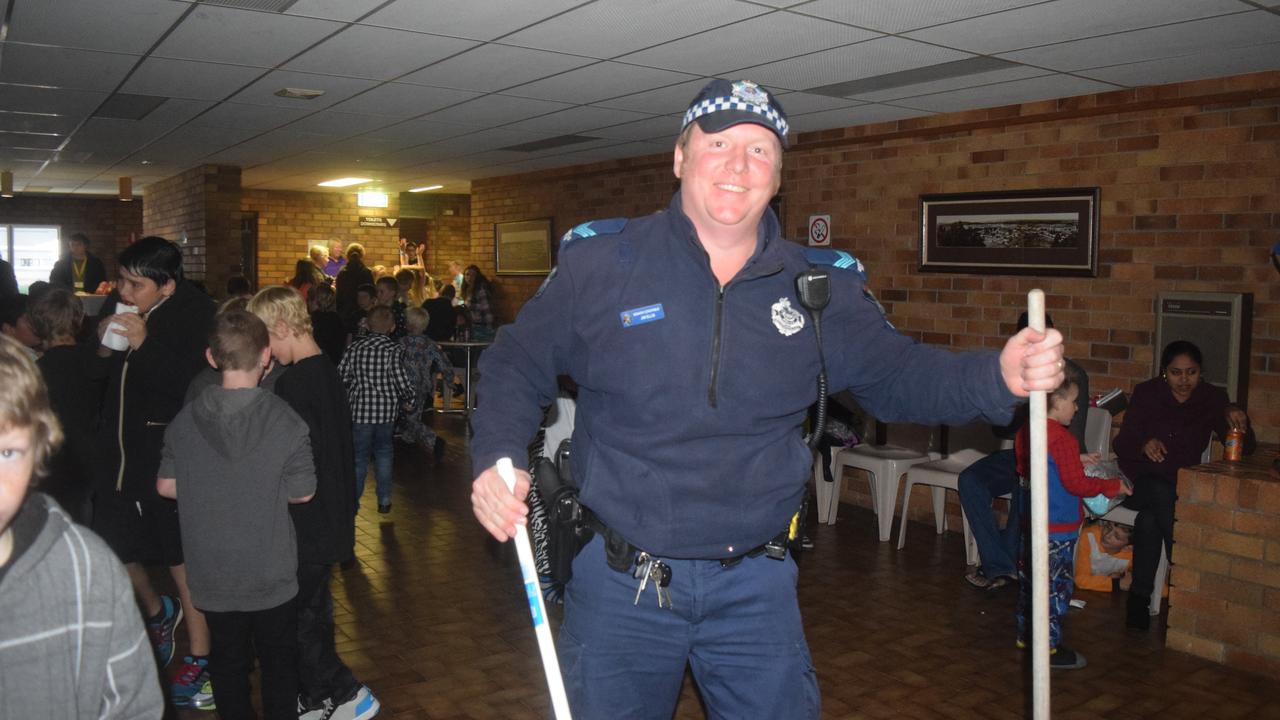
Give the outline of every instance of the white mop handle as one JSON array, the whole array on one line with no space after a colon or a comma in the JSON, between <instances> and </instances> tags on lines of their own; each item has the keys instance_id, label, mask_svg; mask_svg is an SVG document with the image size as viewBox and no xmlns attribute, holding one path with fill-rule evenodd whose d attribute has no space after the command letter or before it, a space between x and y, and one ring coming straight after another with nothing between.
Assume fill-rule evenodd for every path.
<instances>
[{"instance_id":1,"label":"white mop handle","mask_svg":"<svg viewBox=\"0 0 1280 720\"><path fill-rule=\"evenodd\" d=\"M1047 720L1051 717L1050 686L1048 533L1047 442L1047 395L1045 391L1033 391L1030 396L1030 417L1029 421L1031 461L1030 465L1032 598L1033 706L1033 717L1037 720ZM1042 334L1045 330L1045 311L1044 292L1037 288L1028 293L1028 326Z\"/></svg>"},{"instance_id":2,"label":"white mop handle","mask_svg":"<svg viewBox=\"0 0 1280 720\"><path fill-rule=\"evenodd\" d=\"M516 547L523 580L556 719L561 720L571 720L570 710L550 628L548 622L531 543L525 525L517 524ZM496 464L497 471L510 490L514 492L516 480L514 468L510 458L500 458Z\"/></svg>"}]
</instances>

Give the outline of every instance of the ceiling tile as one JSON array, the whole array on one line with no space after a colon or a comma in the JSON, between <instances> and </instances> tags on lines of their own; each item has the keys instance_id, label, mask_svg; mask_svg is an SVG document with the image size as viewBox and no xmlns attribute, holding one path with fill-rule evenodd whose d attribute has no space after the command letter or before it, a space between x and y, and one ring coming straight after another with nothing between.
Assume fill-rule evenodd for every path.
<instances>
[{"instance_id":1,"label":"ceiling tile","mask_svg":"<svg viewBox=\"0 0 1280 720\"><path fill-rule=\"evenodd\" d=\"M223 64L148 57L129 78L121 91L140 94L212 100L220 100L233 94L266 72L262 68Z\"/></svg>"},{"instance_id":2,"label":"ceiling tile","mask_svg":"<svg viewBox=\"0 0 1280 720\"><path fill-rule=\"evenodd\" d=\"M627 123L638 120L649 119L650 115L636 112L592 106L583 106L560 111L525 120L504 127L511 129L552 134L562 134L581 133L588 130Z\"/></svg>"},{"instance_id":3,"label":"ceiling tile","mask_svg":"<svg viewBox=\"0 0 1280 720\"><path fill-rule=\"evenodd\" d=\"M901 99L894 103L899 106L938 112L950 112L973 108L996 107L1011 104L1058 98L1063 98L1115 90L1116 86L1067 75L1051 75L1041 77Z\"/></svg>"},{"instance_id":4,"label":"ceiling tile","mask_svg":"<svg viewBox=\"0 0 1280 720\"><path fill-rule=\"evenodd\" d=\"M430 87L400 83L386 83L339 104L337 108L343 111L398 117L412 117L450 106L477 97L479 93L468 91Z\"/></svg>"},{"instance_id":5,"label":"ceiling tile","mask_svg":"<svg viewBox=\"0 0 1280 720\"><path fill-rule=\"evenodd\" d=\"M375 13L362 22L369 24L482 40L492 40L581 4L584 0L539 0L535 2L512 2L508 0L399 0L391 5Z\"/></svg>"},{"instance_id":6,"label":"ceiling tile","mask_svg":"<svg viewBox=\"0 0 1280 720\"><path fill-rule=\"evenodd\" d=\"M348 22L353 21L367 13L385 2L385 0L298 0L284 13L288 15L296 15Z\"/></svg>"},{"instance_id":7,"label":"ceiling tile","mask_svg":"<svg viewBox=\"0 0 1280 720\"><path fill-rule=\"evenodd\" d=\"M460 124L436 122L431 120L413 119L367 133L363 137L390 142L396 147L408 147L427 143L471 132L473 128Z\"/></svg>"},{"instance_id":8,"label":"ceiling tile","mask_svg":"<svg viewBox=\"0 0 1280 720\"><path fill-rule=\"evenodd\" d=\"M167 101L142 120L131 120L95 117L89 118L71 137L65 148L70 151L118 152L123 156L141 148L178 127L207 107L209 103L198 101L171 100Z\"/></svg>"},{"instance_id":9,"label":"ceiling tile","mask_svg":"<svg viewBox=\"0 0 1280 720\"><path fill-rule=\"evenodd\" d=\"M439 122L470 124L484 127L505 124L522 118L526 118L566 109L568 105L564 103L494 94L478 98L431 114L428 119Z\"/></svg>"},{"instance_id":10,"label":"ceiling tile","mask_svg":"<svg viewBox=\"0 0 1280 720\"><path fill-rule=\"evenodd\" d=\"M394 118L381 115L372 115L325 110L308 116L288 124L286 129L293 131L326 134L343 137L363 133L383 127L395 122Z\"/></svg>"},{"instance_id":11,"label":"ceiling tile","mask_svg":"<svg viewBox=\"0 0 1280 720\"><path fill-rule=\"evenodd\" d=\"M260 135L228 148L221 150L209 156L208 162L232 164L244 167L251 167L308 150L322 148L333 141L333 136L277 130Z\"/></svg>"},{"instance_id":12,"label":"ceiling tile","mask_svg":"<svg viewBox=\"0 0 1280 720\"><path fill-rule=\"evenodd\" d=\"M362 91L367 90L377 85L377 81L276 70L230 98L234 102L272 106L313 112L339 103ZM273 94L285 87L321 90L326 94L314 99L308 100L280 97Z\"/></svg>"},{"instance_id":13,"label":"ceiling tile","mask_svg":"<svg viewBox=\"0 0 1280 720\"><path fill-rule=\"evenodd\" d=\"M911 97L1011 81L1051 74L1044 70L1027 66L1013 65L1004 68L961 76L945 78L927 82L922 82L865 92L859 92L852 96L857 99L872 102L883 102L905 97Z\"/></svg>"},{"instance_id":14,"label":"ceiling tile","mask_svg":"<svg viewBox=\"0 0 1280 720\"><path fill-rule=\"evenodd\" d=\"M1221 38L1230 37L1236 46L1274 41L1280 37L1280 15L1259 10L1252 12L1194 21L1039 47L1005 54L1005 58L1052 69L1065 71L1173 57L1209 50L1223 51Z\"/></svg>"},{"instance_id":15,"label":"ceiling tile","mask_svg":"<svg viewBox=\"0 0 1280 720\"><path fill-rule=\"evenodd\" d=\"M199 126L236 128L259 132L265 131L305 117L315 111L304 107L290 108L275 107L228 102L218 104L192 121L193 125Z\"/></svg>"},{"instance_id":16,"label":"ceiling tile","mask_svg":"<svg viewBox=\"0 0 1280 720\"><path fill-rule=\"evenodd\" d=\"M612 62L604 62L569 71L562 74L509 89L505 94L571 103L589 103L684 82L690 79L689 75L670 71Z\"/></svg>"},{"instance_id":17,"label":"ceiling tile","mask_svg":"<svg viewBox=\"0 0 1280 720\"><path fill-rule=\"evenodd\" d=\"M0 131L55 134L64 135L72 131L80 121L78 117L0 111Z\"/></svg>"},{"instance_id":18,"label":"ceiling tile","mask_svg":"<svg viewBox=\"0 0 1280 720\"><path fill-rule=\"evenodd\" d=\"M286 64L285 69L348 76L389 80L475 46L473 41L407 31L356 25L349 27Z\"/></svg>"},{"instance_id":19,"label":"ceiling tile","mask_svg":"<svg viewBox=\"0 0 1280 720\"><path fill-rule=\"evenodd\" d=\"M0 132L0 149L15 149L20 148L46 150L55 150L64 142L65 137L56 135Z\"/></svg>"},{"instance_id":20,"label":"ceiling tile","mask_svg":"<svg viewBox=\"0 0 1280 720\"><path fill-rule=\"evenodd\" d=\"M13 3L7 40L86 49L141 54L152 46L189 6L183 3L166 0L111 0L109 11L97 0L30 0Z\"/></svg>"},{"instance_id":21,"label":"ceiling tile","mask_svg":"<svg viewBox=\"0 0 1280 720\"><path fill-rule=\"evenodd\" d=\"M709 78L704 77L657 89L599 101L599 106L662 114L683 113L707 83Z\"/></svg>"},{"instance_id":22,"label":"ceiling tile","mask_svg":"<svg viewBox=\"0 0 1280 720\"><path fill-rule=\"evenodd\" d=\"M155 55L165 57L275 67L343 26L331 21L201 4L183 20L155 51Z\"/></svg>"},{"instance_id":23,"label":"ceiling tile","mask_svg":"<svg viewBox=\"0 0 1280 720\"><path fill-rule=\"evenodd\" d=\"M203 127L192 125L186 125L164 136L129 156L130 161L150 160L154 162L185 164L192 163L214 153L253 137L256 133L252 130L230 127Z\"/></svg>"},{"instance_id":24,"label":"ceiling tile","mask_svg":"<svg viewBox=\"0 0 1280 720\"><path fill-rule=\"evenodd\" d=\"M497 44L486 44L400 78L399 82L490 92L504 89L588 64L595 60L576 56Z\"/></svg>"},{"instance_id":25,"label":"ceiling tile","mask_svg":"<svg viewBox=\"0 0 1280 720\"><path fill-rule=\"evenodd\" d=\"M959 2L952 0L915 0L911 2L884 2L880 0L816 0L793 9L797 12L850 24L887 33L898 33L964 19L974 18L1009 9L1043 2L1045 0L966 0Z\"/></svg>"},{"instance_id":26,"label":"ceiling tile","mask_svg":"<svg viewBox=\"0 0 1280 720\"><path fill-rule=\"evenodd\" d=\"M767 8L726 0L701 0L697 2L682 0L647 0L641 3L630 0L598 0L570 11L554 19L514 33L502 39L507 43L547 50L578 54L605 59L615 57L767 12Z\"/></svg>"},{"instance_id":27,"label":"ceiling tile","mask_svg":"<svg viewBox=\"0 0 1280 720\"><path fill-rule=\"evenodd\" d=\"M101 52L7 42L0 45L0 82L18 83L84 90L113 91L141 58L135 55Z\"/></svg>"},{"instance_id":28,"label":"ceiling tile","mask_svg":"<svg viewBox=\"0 0 1280 720\"><path fill-rule=\"evenodd\" d=\"M885 37L857 44L840 47L787 60L744 69L737 75L754 80L775 91L785 89L800 90L963 59L971 56L957 51L895 37Z\"/></svg>"},{"instance_id":29,"label":"ceiling tile","mask_svg":"<svg viewBox=\"0 0 1280 720\"><path fill-rule=\"evenodd\" d=\"M722 75L746 66L775 61L877 37L879 33L789 13L769 13L643 50L620 58L624 62L682 71L702 75Z\"/></svg>"},{"instance_id":30,"label":"ceiling tile","mask_svg":"<svg viewBox=\"0 0 1280 720\"><path fill-rule=\"evenodd\" d=\"M799 115L790 116L793 140L797 134L835 128L841 128L915 117L932 114L930 111L876 104L865 104L854 107L822 111Z\"/></svg>"},{"instance_id":31,"label":"ceiling tile","mask_svg":"<svg viewBox=\"0 0 1280 720\"><path fill-rule=\"evenodd\" d=\"M845 108L861 103L856 100L802 92L775 93L776 100L790 117L806 113Z\"/></svg>"},{"instance_id":32,"label":"ceiling tile","mask_svg":"<svg viewBox=\"0 0 1280 720\"><path fill-rule=\"evenodd\" d=\"M1280 42L1235 48L1204 50L1200 52L1148 61L1080 70L1077 74L1102 81L1132 86L1178 82L1190 79L1220 77L1255 72L1275 70L1280 67Z\"/></svg>"},{"instance_id":33,"label":"ceiling tile","mask_svg":"<svg viewBox=\"0 0 1280 720\"><path fill-rule=\"evenodd\" d=\"M660 139L673 143L680 131L682 119L680 115L664 115L638 121L593 129L589 134L594 136L613 139L634 141Z\"/></svg>"},{"instance_id":34,"label":"ceiling tile","mask_svg":"<svg viewBox=\"0 0 1280 720\"><path fill-rule=\"evenodd\" d=\"M56 89L26 85L12 85L0 84L0 110L53 114L75 116L86 116L93 112L109 95L104 92Z\"/></svg>"},{"instance_id":35,"label":"ceiling tile","mask_svg":"<svg viewBox=\"0 0 1280 720\"><path fill-rule=\"evenodd\" d=\"M1241 11L1248 7L1235 0L1132 0L1117 3L1112 0L1074 0L1041 3L969 20L964 20L910 33L909 37L975 53L992 54L1069 40L1109 34L1139 28Z\"/></svg>"}]
</instances>

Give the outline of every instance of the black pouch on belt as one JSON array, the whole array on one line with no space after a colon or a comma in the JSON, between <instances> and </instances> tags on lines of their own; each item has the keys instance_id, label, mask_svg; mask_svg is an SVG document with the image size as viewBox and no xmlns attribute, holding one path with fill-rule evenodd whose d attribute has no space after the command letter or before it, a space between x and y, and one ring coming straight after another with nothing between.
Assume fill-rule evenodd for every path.
<instances>
[{"instance_id":1,"label":"black pouch on belt","mask_svg":"<svg viewBox=\"0 0 1280 720\"><path fill-rule=\"evenodd\" d=\"M550 579L557 584L567 583L572 576L572 561L592 537L592 531L583 524L582 508L578 501L578 489L568 482L568 440L565 440L557 453L557 459L562 461L560 466L544 456L535 460L532 474L546 505L548 518L547 548L550 567Z\"/></svg>"}]
</instances>

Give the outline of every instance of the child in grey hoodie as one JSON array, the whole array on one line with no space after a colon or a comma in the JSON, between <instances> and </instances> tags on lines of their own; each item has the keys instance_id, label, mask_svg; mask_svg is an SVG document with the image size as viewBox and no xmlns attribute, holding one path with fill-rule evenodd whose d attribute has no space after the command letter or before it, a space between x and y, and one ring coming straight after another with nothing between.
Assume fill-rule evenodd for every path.
<instances>
[{"instance_id":1,"label":"child in grey hoodie","mask_svg":"<svg viewBox=\"0 0 1280 720\"><path fill-rule=\"evenodd\" d=\"M63 510L45 494L27 492L63 438L37 367L15 341L0 336L0 718L161 718L164 708L155 661L135 603L132 587L122 565L97 535L71 522Z\"/></svg>"},{"instance_id":2,"label":"child in grey hoodie","mask_svg":"<svg viewBox=\"0 0 1280 720\"><path fill-rule=\"evenodd\" d=\"M282 399L256 386L270 360L269 337L264 322L244 310L230 310L217 316L206 353L209 363L221 371L221 386L207 388L177 415L166 431L157 487L161 496L177 498L190 592L195 606L206 613L211 635L210 674L218 713L227 720L252 716L248 677L256 655L262 671L262 706L267 718L297 718L297 554L295 532L287 505L311 500L316 483L308 426Z\"/></svg>"}]
</instances>

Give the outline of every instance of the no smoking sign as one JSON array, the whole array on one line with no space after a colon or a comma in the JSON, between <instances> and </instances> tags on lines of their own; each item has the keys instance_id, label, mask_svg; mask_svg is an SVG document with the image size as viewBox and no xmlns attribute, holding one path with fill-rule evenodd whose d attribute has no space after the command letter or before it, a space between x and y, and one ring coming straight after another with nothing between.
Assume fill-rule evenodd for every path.
<instances>
[{"instance_id":1,"label":"no smoking sign","mask_svg":"<svg viewBox=\"0 0 1280 720\"><path fill-rule=\"evenodd\" d=\"M831 237L831 228L830 215L815 215L809 217L808 230L808 245L825 247L830 245Z\"/></svg>"}]
</instances>

